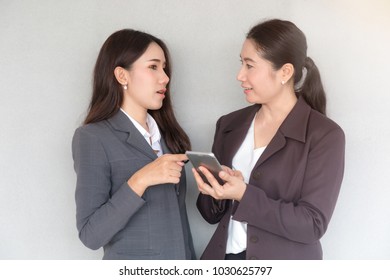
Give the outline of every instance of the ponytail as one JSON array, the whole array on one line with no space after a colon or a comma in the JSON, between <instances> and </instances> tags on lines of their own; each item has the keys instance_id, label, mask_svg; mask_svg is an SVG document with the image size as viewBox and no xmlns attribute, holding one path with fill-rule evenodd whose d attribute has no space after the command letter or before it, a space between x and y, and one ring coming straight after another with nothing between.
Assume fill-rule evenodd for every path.
<instances>
[{"instance_id":1,"label":"ponytail","mask_svg":"<svg viewBox=\"0 0 390 280\"><path fill-rule=\"evenodd\" d=\"M306 57L305 60L304 66L306 69L306 76L301 87L297 91L297 96L302 96L305 100L313 109L318 111L326 116L326 97L321 80L320 74L318 69L314 62L310 57Z\"/></svg>"}]
</instances>

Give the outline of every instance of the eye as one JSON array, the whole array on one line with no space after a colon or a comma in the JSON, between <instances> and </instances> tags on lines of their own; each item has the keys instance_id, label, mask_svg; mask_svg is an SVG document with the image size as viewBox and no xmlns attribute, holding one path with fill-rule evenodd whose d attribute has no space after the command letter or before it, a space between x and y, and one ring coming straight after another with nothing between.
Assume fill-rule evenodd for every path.
<instances>
[{"instance_id":1,"label":"eye","mask_svg":"<svg viewBox=\"0 0 390 280\"><path fill-rule=\"evenodd\" d=\"M249 69L253 68L253 67L250 63L249 65L245 59L245 62L241 59L240 60L241 65L244 65L245 64L246 68Z\"/></svg>"},{"instance_id":2,"label":"eye","mask_svg":"<svg viewBox=\"0 0 390 280\"><path fill-rule=\"evenodd\" d=\"M156 65L150 65L149 68L153 70L157 70L158 68L158 66Z\"/></svg>"}]
</instances>

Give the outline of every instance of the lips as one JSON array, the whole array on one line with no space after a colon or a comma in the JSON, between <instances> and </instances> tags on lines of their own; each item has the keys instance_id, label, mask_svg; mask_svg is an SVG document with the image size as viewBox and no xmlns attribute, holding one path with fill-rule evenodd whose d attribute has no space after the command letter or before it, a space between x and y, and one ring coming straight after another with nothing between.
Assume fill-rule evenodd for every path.
<instances>
[{"instance_id":1,"label":"lips","mask_svg":"<svg viewBox=\"0 0 390 280\"><path fill-rule=\"evenodd\" d=\"M243 90L244 88L244 93L246 94L250 92L252 89L253 91L253 88L247 87L242 86Z\"/></svg>"},{"instance_id":2,"label":"lips","mask_svg":"<svg viewBox=\"0 0 390 280\"><path fill-rule=\"evenodd\" d=\"M165 94L167 90L165 89L166 88L162 89L156 92L159 94L165 95Z\"/></svg>"},{"instance_id":3,"label":"lips","mask_svg":"<svg viewBox=\"0 0 390 280\"><path fill-rule=\"evenodd\" d=\"M160 95L165 97L165 92L166 94L167 90L168 89L164 88L159 90L158 89L157 94L161 94Z\"/></svg>"}]
</instances>

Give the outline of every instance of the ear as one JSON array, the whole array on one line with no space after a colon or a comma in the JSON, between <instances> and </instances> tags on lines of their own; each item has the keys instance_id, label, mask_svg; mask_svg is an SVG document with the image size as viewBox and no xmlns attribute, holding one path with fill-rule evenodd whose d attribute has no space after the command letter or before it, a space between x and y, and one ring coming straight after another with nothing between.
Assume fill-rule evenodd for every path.
<instances>
[{"instance_id":1,"label":"ear","mask_svg":"<svg viewBox=\"0 0 390 280\"><path fill-rule=\"evenodd\" d=\"M128 74L127 70L121 67L117 66L114 70L114 74L118 82L123 86L127 85L128 83Z\"/></svg>"},{"instance_id":2,"label":"ear","mask_svg":"<svg viewBox=\"0 0 390 280\"><path fill-rule=\"evenodd\" d=\"M293 77L294 73L295 70L293 65L291 63L287 63L283 65L281 69L281 83L284 84L286 83Z\"/></svg>"}]
</instances>

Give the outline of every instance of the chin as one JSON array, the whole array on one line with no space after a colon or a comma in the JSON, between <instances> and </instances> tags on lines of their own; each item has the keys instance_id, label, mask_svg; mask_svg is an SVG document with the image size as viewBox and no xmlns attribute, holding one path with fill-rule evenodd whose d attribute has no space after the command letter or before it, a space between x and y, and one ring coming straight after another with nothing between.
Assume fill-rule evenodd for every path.
<instances>
[{"instance_id":1,"label":"chin","mask_svg":"<svg viewBox=\"0 0 390 280\"><path fill-rule=\"evenodd\" d=\"M253 104L257 103L255 99L251 98L248 98L247 96L246 100L247 102Z\"/></svg>"},{"instance_id":2,"label":"chin","mask_svg":"<svg viewBox=\"0 0 390 280\"><path fill-rule=\"evenodd\" d=\"M149 110L158 110L162 108L163 103L159 103L161 104L155 104L149 107Z\"/></svg>"}]
</instances>

